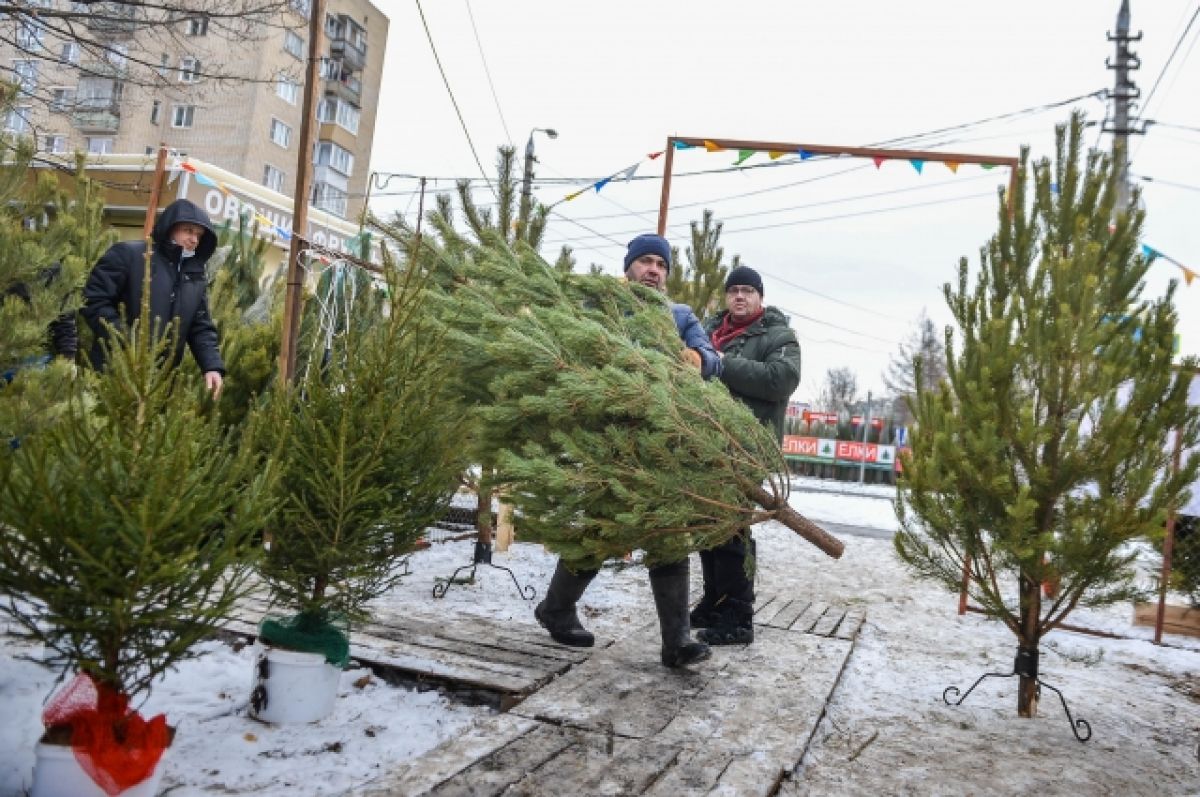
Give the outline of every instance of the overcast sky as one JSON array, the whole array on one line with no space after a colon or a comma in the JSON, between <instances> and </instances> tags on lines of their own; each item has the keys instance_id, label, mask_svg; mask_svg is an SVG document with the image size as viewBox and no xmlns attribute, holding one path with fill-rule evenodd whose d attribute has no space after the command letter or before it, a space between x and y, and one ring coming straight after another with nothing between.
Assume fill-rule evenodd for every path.
<instances>
[{"instance_id":1,"label":"overcast sky","mask_svg":"<svg viewBox=\"0 0 1200 797\"><path fill-rule=\"evenodd\" d=\"M1112 86L1106 32L1114 30L1119 0L1010 0L1000 3L929 0L920 3L710 2L423 0L426 21L478 158L493 177L496 146L511 143L522 152L533 128L555 128L557 139L536 133L536 199L557 206L546 236L548 257L567 242L583 266L593 262L619 274L625 242L656 225L663 159L647 160L672 135L838 145L867 145L919 134L907 147L1014 157L1024 142L1039 156L1052 154L1053 129L1076 106L1098 123L1105 118L1106 104L1097 99L930 135L934 131L1086 95ZM803 348L804 374L796 399L815 399L828 369L845 366L857 372L861 392L882 392L881 373L923 309L940 327L952 321L941 293L963 255L976 267L979 248L996 229L996 188L1007 180L1007 170L926 164L920 173L906 162L778 159L775 166L684 177L683 173L731 167L736 152L677 151L667 237L684 247L689 223L710 207L724 224L723 245L763 274L766 301L788 311ZM1149 102L1142 115L1159 123L1133 142L1132 173L1158 181L1141 184L1148 216L1144 242L1200 272L1200 53L1200 18L1183 37L1200 0L1132 0L1132 28L1145 34L1134 47L1143 65L1133 76ZM480 178L480 170L440 74L415 1L376 0L391 22L372 169L379 173ZM1200 355L1200 284L1178 290L1183 352ZM374 195L373 210L416 213L415 180L396 177ZM637 163L641 180L615 182L565 203L563 197ZM1147 292L1158 295L1181 270L1161 260L1152 267ZM1088 142L1109 149L1112 136L1091 128ZM480 179L475 199L486 204L492 195ZM761 154L742 165L772 163Z\"/></svg>"}]
</instances>

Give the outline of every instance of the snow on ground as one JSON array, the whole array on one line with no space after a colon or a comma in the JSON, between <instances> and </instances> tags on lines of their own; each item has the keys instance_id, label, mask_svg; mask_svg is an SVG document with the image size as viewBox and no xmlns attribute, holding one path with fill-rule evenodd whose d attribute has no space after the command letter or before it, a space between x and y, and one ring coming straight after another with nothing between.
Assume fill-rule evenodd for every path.
<instances>
[{"instance_id":1,"label":"snow on ground","mask_svg":"<svg viewBox=\"0 0 1200 797\"><path fill-rule=\"evenodd\" d=\"M1200 794L1200 640L1168 635L1166 647L1150 643L1152 629L1131 627L1132 606L1076 612L1072 622L1134 638L1113 640L1068 633L1053 633L1043 643L1042 674L1047 683L1062 689L1074 716L1090 722L1094 738L1084 745L1075 740L1056 696L1044 689L1039 717L1030 721L1016 718L1015 679L988 679L959 708L945 705L941 692L949 685L964 691L984 672L1011 672L1015 643L1009 631L976 615L956 616L956 597L911 577L894 557L890 539L841 534L847 552L833 561L777 523L759 525L760 592L808 595L827 604L865 607L868 618L806 757L784 793L821 795L874 794ZM205 794L306 795L348 794L459 732L490 710L458 705L433 692L420 693L384 684L361 670L345 672L334 716L310 726L273 727L248 719L244 712L250 684L250 652L214 642L158 685L143 711L165 711L180 731L165 764L163 787L174 797ZM441 601L430 594L435 580L471 560L471 541L437 544L411 558L412 575L380 603L426 613L481 615L533 626L532 603L523 600L508 572L481 566L474 584L452 585ZM53 685L53 675L8 641L0 653L0 703L9 715L0 728L0 795L20 795L29 784L42 701ZM580 603L585 623L599 634L617 638L654 619L645 568L620 561L603 570ZM792 493L793 506L818 521L894 530L890 488L804 480ZM493 558L542 593L556 561L538 545L519 544ZM693 566L693 592L699 593L698 566Z\"/></svg>"}]
</instances>

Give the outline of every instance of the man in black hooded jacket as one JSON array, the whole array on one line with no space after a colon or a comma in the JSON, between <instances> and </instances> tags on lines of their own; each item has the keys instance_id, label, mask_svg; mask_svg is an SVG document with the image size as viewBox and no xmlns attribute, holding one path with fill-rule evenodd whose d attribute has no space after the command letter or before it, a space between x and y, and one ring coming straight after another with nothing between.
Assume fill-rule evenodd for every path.
<instances>
[{"instance_id":1,"label":"man in black hooded jacket","mask_svg":"<svg viewBox=\"0 0 1200 797\"><path fill-rule=\"evenodd\" d=\"M171 321L179 324L174 363L182 361L184 345L189 347L204 376L206 388L217 398L221 390L225 370L218 346L217 330L208 309L205 265L217 247L217 238L208 216L200 207L185 199L178 199L165 208L153 228L149 306L156 334L162 334ZM108 327L125 330L140 316L145 271L144 262L147 244L143 241L124 241L111 246L93 268L85 286L82 314L95 333L95 341L90 354L92 365L100 371L105 367L104 341L108 336Z\"/></svg>"}]
</instances>

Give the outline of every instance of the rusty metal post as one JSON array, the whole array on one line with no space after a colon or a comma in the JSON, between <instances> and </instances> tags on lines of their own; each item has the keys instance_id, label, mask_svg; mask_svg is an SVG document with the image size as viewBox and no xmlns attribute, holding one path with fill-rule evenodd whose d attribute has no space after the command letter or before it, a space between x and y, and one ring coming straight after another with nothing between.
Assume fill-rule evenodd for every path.
<instances>
[{"instance_id":1,"label":"rusty metal post","mask_svg":"<svg viewBox=\"0 0 1200 797\"><path fill-rule=\"evenodd\" d=\"M156 163L149 201L147 206L142 238L146 240L150 239L155 222L155 218L160 197L162 183L165 172L165 166L167 154L167 148L165 142L160 142L156 159Z\"/></svg>"}]
</instances>

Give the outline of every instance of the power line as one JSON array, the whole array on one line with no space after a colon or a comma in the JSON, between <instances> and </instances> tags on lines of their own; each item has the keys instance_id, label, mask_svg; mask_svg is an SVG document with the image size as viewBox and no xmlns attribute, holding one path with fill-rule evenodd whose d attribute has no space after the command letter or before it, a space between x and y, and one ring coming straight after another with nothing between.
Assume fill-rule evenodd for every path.
<instances>
[{"instance_id":1,"label":"power line","mask_svg":"<svg viewBox=\"0 0 1200 797\"><path fill-rule=\"evenodd\" d=\"M886 319L899 322L903 320L891 315L827 295L781 277L756 266L755 268L759 273L770 277L776 281L792 288L853 309L879 316Z\"/></svg>"},{"instance_id":2,"label":"power line","mask_svg":"<svg viewBox=\"0 0 1200 797\"><path fill-rule=\"evenodd\" d=\"M513 145L512 140L497 94L473 15L470 0L464 0L476 43L494 103L509 145Z\"/></svg>"},{"instance_id":3,"label":"power line","mask_svg":"<svg viewBox=\"0 0 1200 797\"><path fill-rule=\"evenodd\" d=\"M1149 183L1160 184L1176 188L1200 192L1200 186L1185 184L1142 175L1131 174L1131 176L1144 182Z\"/></svg>"},{"instance_id":4,"label":"power line","mask_svg":"<svg viewBox=\"0 0 1200 797\"><path fill-rule=\"evenodd\" d=\"M896 341L883 338L867 333L861 332L829 322L820 320L779 305L775 306L792 316L814 323L848 333L887 344L891 344Z\"/></svg>"},{"instance_id":5,"label":"power line","mask_svg":"<svg viewBox=\"0 0 1200 797\"><path fill-rule=\"evenodd\" d=\"M1149 126L1160 127L1171 129L1200 133L1200 127L1173 124L1154 120L1147 120L1146 124Z\"/></svg>"},{"instance_id":6,"label":"power line","mask_svg":"<svg viewBox=\"0 0 1200 797\"><path fill-rule=\"evenodd\" d=\"M1150 103L1162 80L1188 34L1192 26L1200 15L1200 5L1198 5L1178 39L1162 69L1156 78L1142 106L1142 111L1133 122L1140 121L1145 112L1149 107Z\"/></svg>"},{"instance_id":7,"label":"power line","mask_svg":"<svg viewBox=\"0 0 1200 797\"><path fill-rule=\"evenodd\" d=\"M465 121L449 82L436 47L421 4L420 0L415 0L418 11L437 66L442 78L474 159L486 184L493 194L498 200L498 195L485 170L479 157Z\"/></svg>"}]
</instances>

